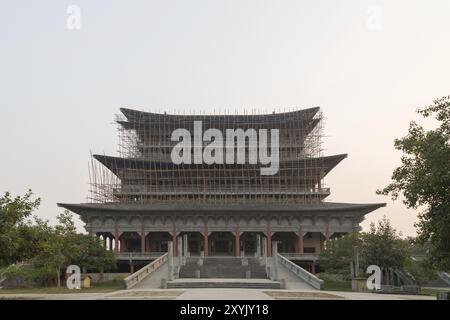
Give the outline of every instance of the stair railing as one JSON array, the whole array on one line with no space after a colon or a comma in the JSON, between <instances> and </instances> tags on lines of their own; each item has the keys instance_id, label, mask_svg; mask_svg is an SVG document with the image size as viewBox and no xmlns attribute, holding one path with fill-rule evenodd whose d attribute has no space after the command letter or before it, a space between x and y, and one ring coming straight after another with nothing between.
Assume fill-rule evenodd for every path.
<instances>
[{"instance_id":1,"label":"stair railing","mask_svg":"<svg viewBox=\"0 0 450 320\"><path fill-rule=\"evenodd\" d=\"M318 278L318 277L299 266L294 263L280 254L278 253L276 257L277 261L277 263L279 263L284 266L295 275L299 278L313 287L319 290L323 289L323 285L324 281Z\"/></svg>"},{"instance_id":2,"label":"stair railing","mask_svg":"<svg viewBox=\"0 0 450 320\"><path fill-rule=\"evenodd\" d=\"M165 253L157 259L132 274L124 279L124 284L126 289L129 289L133 287L160 268L163 265L167 262L168 257L168 253Z\"/></svg>"}]
</instances>

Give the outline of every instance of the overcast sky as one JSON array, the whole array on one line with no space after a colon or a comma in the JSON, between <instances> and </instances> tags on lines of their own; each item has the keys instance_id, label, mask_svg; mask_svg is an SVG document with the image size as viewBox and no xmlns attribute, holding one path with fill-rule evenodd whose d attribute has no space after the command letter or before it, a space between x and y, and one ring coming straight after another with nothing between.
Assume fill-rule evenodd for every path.
<instances>
[{"instance_id":1,"label":"overcast sky","mask_svg":"<svg viewBox=\"0 0 450 320\"><path fill-rule=\"evenodd\" d=\"M323 146L326 154L348 153L349 157L334 169L324 180L333 193L327 200L342 202L389 202L387 207L367 215L363 228L386 215L403 235L414 235L417 212L405 209L401 201L394 203L387 198L375 195L375 190L387 184L401 154L393 149L393 140L406 134L410 119L421 120L414 110L432 102L436 98L450 94L450 0L420 1L416 0L278 1L246 0L160 1L64 0L44 1L2 0L0 8L0 153L0 190L22 195L29 187L44 200L38 214L52 221L63 210L56 207L56 202L85 202L88 191L88 164L91 149L94 153L116 154L118 140L114 117L121 106L150 111L200 112L257 110L267 112L321 106L325 117ZM70 4L80 8L81 29L77 29L76 11L66 12Z\"/></svg>"}]
</instances>

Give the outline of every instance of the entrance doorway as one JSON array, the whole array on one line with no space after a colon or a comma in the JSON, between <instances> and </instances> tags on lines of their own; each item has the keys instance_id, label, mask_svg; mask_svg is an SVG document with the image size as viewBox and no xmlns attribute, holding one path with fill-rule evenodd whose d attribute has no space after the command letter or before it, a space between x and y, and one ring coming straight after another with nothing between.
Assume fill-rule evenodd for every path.
<instances>
[{"instance_id":1,"label":"entrance doorway","mask_svg":"<svg viewBox=\"0 0 450 320\"><path fill-rule=\"evenodd\" d=\"M199 256L201 251L204 251L204 243L203 245L204 238L202 234L198 232L189 232L187 233L188 237L188 251L190 255Z\"/></svg>"},{"instance_id":2,"label":"entrance doorway","mask_svg":"<svg viewBox=\"0 0 450 320\"><path fill-rule=\"evenodd\" d=\"M214 232L209 236L210 248L210 255L233 256L234 241L234 237L231 232Z\"/></svg>"},{"instance_id":3,"label":"entrance doorway","mask_svg":"<svg viewBox=\"0 0 450 320\"><path fill-rule=\"evenodd\" d=\"M244 232L241 236L242 250L244 250L244 254L247 256L254 256L257 250L257 237L258 233L256 232Z\"/></svg>"}]
</instances>

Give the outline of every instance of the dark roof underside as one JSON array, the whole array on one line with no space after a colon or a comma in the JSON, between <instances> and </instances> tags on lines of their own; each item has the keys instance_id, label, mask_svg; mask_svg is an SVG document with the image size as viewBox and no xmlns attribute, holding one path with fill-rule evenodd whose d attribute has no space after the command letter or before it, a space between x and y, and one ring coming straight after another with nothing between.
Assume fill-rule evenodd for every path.
<instances>
[{"instance_id":1,"label":"dark roof underside","mask_svg":"<svg viewBox=\"0 0 450 320\"><path fill-rule=\"evenodd\" d=\"M242 171L243 165L211 165L199 164L185 165L187 164L176 165L171 162L167 162L153 161L145 159L139 159L125 158L102 155L93 155L95 159L104 165L115 174L117 170L126 168L131 169L149 170L158 168L159 169L187 169L198 170L212 168L231 168L233 166ZM324 175L328 174L331 170L347 157L347 154L339 154L341 155L336 155L317 158L311 158L287 161L280 161L280 170L284 167L296 167L300 169L309 165L323 167L325 171ZM259 164L251 165L248 164L243 167L254 168L258 168L262 166Z\"/></svg>"},{"instance_id":2,"label":"dark roof underside","mask_svg":"<svg viewBox=\"0 0 450 320\"><path fill-rule=\"evenodd\" d=\"M171 118L182 121L187 121L202 120L214 118L215 121L237 122L248 122L250 118L254 122L261 121L267 122L278 121L276 122L283 121L298 120L299 117L312 119L319 111L320 107L311 108L290 112L266 114L248 115L179 115L155 113L141 111L125 108L119 108L128 121L132 122L135 121L152 121L161 119L162 117L167 118Z\"/></svg>"},{"instance_id":3,"label":"dark roof underside","mask_svg":"<svg viewBox=\"0 0 450 320\"><path fill-rule=\"evenodd\" d=\"M188 203L178 204L174 203L156 204L133 204L111 203L74 204L58 203L58 205L80 215L88 213L121 214L125 213L130 214L136 213L137 214L166 211L187 212L191 211L198 212L204 211L213 213L227 211L231 212L242 211L242 214L253 211L264 212L268 212L272 211L275 213L283 212L300 213L308 214L309 213L321 213L330 214L342 212L352 212L362 214L366 214L386 205L385 203L360 204L324 202L316 204L262 204L249 202L245 204L228 204L222 207L216 204L212 205L206 205L195 203Z\"/></svg>"}]
</instances>

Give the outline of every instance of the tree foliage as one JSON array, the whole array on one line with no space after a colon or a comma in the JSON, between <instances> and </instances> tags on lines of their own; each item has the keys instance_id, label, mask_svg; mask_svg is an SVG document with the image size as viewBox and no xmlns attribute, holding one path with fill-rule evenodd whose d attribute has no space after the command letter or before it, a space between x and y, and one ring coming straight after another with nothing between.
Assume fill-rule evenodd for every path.
<instances>
[{"instance_id":1,"label":"tree foliage","mask_svg":"<svg viewBox=\"0 0 450 320\"><path fill-rule=\"evenodd\" d=\"M376 226L373 222L368 232L355 233L349 234L337 239L331 240L326 243L326 249L320 255L320 263L327 273L341 274L350 276L350 264L354 258L354 246L358 248L360 267L363 271L368 266L373 264L377 265L381 268L397 268L402 269L405 267L410 256L410 252L407 240L403 240L394 228L390 225L389 220L384 217Z\"/></svg>"},{"instance_id":2,"label":"tree foliage","mask_svg":"<svg viewBox=\"0 0 450 320\"><path fill-rule=\"evenodd\" d=\"M433 116L440 125L435 129L427 131L413 120L410 124L407 136L395 140L395 148L403 152L401 159L401 166L395 169L392 175L392 182L385 188L377 191L378 194L391 195L393 201L403 194L405 205L410 208L425 208L419 215L419 222L415 225L418 229L418 241L422 243L430 242L430 257L434 266L446 271L450 271L450 96L435 100L433 104L417 111L425 118Z\"/></svg>"},{"instance_id":3,"label":"tree foliage","mask_svg":"<svg viewBox=\"0 0 450 320\"><path fill-rule=\"evenodd\" d=\"M363 233L362 235L363 241L363 247L361 251L361 258L365 266L374 265L378 265L381 269L394 268L403 269L410 256L408 241L401 239L401 235L392 227L389 220L385 217L376 224L371 223L369 232Z\"/></svg>"},{"instance_id":4,"label":"tree foliage","mask_svg":"<svg viewBox=\"0 0 450 320\"><path fill-rule=\"evenodd\" d=\"M344 236L338 239L327 241L326 245L326 249L320 253L320 264L323 269L328 273L333 274L340 274L344 275L348 277L350 273L350 264L353 260L353 247L361 247L362 243L362 239L361 234L356 232Z\"/></svg>"},{"instance_id":5,"label":"tree foliage","mask_svg":"<svg viewBox=\"0 0 450 320\"><path fill-rule=\"evenodd\" d=\"M59 286L62 272L68 265L75 264L88 269L102 272L115 268L115 255L103 247L100 239L92 235L77 233L75 225L71 214L67 211L57 216L58 223L54 226L35 216L33 220L28 219L40 203L40 199L32 200L32 192L28 191L25 196L12 199L8 192L0 200L0 266L7 266L17 262L28 261L29 265L24 268L10 268L8 275L32 279L42 283L48 283L50 279L54 278Z\"/></svg>"},{"instance_id":6,"label":"tree foliage","mask_svg":"<svg viewBox=\"0 0 450 320\"><path fill-rule=\"evenodd\" d=\"M24 241L28 236L25 229L26 219L30 217L33 212L40 204L41 200L39 198L32 200L33 192L30 190L23 196L16 196L14 199L8 191L0 199L0 266L4 265L8 265L17 261L21 260L30 254L26 251L30 249ZM23 238L18 236L23 234Z\"/></svg>"}]
</instances>

